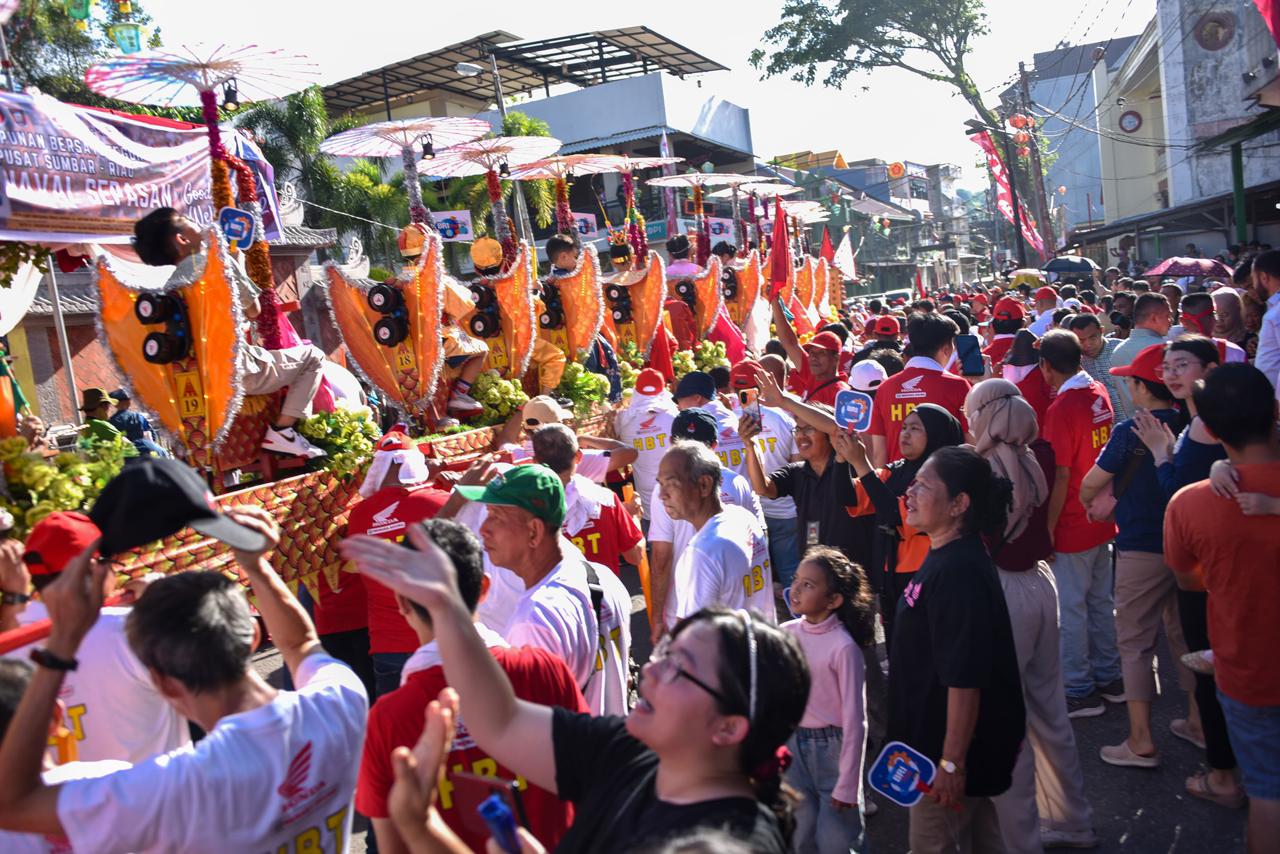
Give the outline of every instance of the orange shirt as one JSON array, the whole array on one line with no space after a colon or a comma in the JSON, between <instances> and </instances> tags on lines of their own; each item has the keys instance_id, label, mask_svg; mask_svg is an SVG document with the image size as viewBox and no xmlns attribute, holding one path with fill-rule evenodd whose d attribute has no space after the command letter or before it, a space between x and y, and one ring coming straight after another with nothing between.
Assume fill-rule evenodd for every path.
<instances>
[{"instance_id":1,"label":"orange shirt","mask_svg":"<svg viewBox=\"0 0 1280 854\"><path fill-rule=\"evenodd\" d=\"M1280 670L1275 663L1276 650L1280 649L1280 621L1275 618L1276 604L1280 599L1280 528L1272 515L1245 516L1234 500L1220 498L1213 493L1207 480L1182 488L1172 499L1165 514L1165 562L1179 574L1198 573L1208 597L1208 625L1218 687L1230 697L1249 706L1280 706ZM1240 491L1280 496L1280 462L1238 465Z\"/></svg>"},{"instance_id":2,"label":"orange shirt","mask_svg":"<svg viewBox=\"0 0 1280 854\"><path fill-rule=\"evenodd\" d=\"M899 512L902 523L898 529L900 539L895 573L915 573L919 568L930 551L930 537L906 523L907 510L904 495L899 500ZM846 508L849 515L855 517L874 514L876 510L870 497L861 483L855 480L858 504ZM875 472L883 483L891 474L887 468Z\"/></svg>"}]
</instances>

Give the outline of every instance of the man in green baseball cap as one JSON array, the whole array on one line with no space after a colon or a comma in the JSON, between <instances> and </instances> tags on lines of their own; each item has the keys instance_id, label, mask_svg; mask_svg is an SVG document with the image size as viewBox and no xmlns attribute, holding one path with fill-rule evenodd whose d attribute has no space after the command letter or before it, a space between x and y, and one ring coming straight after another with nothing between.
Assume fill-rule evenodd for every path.
<instances>
[{"instance_id":1,"label":"man in green baseball cap","mask_svg":"<svg viewBox=\"0 0 1280 854\"><path fill-rule=\"evenodd\" d=\"M469 500L490 505L520 508L545 523L553 537L558 533L564 518L565 510L565 498L562 482L556 474L544 465L521 465L496 475L485 486L470 486L458 485L454 488L463 497Z\"/></svg>"}]
</instances>

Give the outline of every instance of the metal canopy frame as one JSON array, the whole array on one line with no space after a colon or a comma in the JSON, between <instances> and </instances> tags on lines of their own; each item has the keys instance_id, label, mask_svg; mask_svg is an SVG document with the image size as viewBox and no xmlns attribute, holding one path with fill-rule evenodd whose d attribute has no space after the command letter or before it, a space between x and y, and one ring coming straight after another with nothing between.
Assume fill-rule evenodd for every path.
<instances>
[{"instance_id":1,"label":"metal canopy frame","mask_svg":"<svg viewBox=\"0 0 1280 854\"><path fill-rule=\"evenodd\" d=\"M459 62L487 65L491 53L496 59L504 93L528 93L541 87L548 96L551 84L570 83L580 88L661 70L679 77L728 69L642 25L524 42L510 32L494 31L325 86L323 90L327 107L335 115L383 104L389 115L392 107L424 100L434 92L451 95L484 104L493 100L493 85L487 73L465 78L454 69Z\"/></svg>"}]
</instances>

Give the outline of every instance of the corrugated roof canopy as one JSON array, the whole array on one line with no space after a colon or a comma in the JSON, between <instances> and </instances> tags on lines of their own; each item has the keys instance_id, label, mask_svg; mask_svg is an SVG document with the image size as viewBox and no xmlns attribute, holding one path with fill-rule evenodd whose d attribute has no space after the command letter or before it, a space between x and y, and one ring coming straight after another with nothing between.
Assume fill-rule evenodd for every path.
<instances>
[{"instance_id":1,"label":"corrugated roof canopy","mask_svg":"<svg viewBox=\"0 0 1280 854\"><path fill-rule=\"evenodd\" d=\"M335 115L389 102L394 107L438 93L489 103L494 95L487 60L491 51L497 59L504 94L521 93L565 82L584 87L661 70L677 76L723 70L727 68L641 25L526 42L505 31L494 31L416 57L394 63L324 87L327 108ZM484 73L471 77L460 76L454 66L463 62L483 65Z\"/></svg>"}]
</instances>

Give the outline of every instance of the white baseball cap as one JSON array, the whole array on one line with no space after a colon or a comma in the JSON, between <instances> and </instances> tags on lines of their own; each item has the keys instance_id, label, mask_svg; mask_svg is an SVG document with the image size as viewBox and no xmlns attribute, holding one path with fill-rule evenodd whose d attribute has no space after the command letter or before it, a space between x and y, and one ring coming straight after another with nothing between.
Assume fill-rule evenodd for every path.
<instances>
[{"instance_id":1,"label":"white baseball cap","mask_svg":"<svg viewBox=\"0 0 1280 854\"><path fill-rule=\"evenodd\" d=\"M888 378L887 372L879 362L867 359L859 362L852 366L849 378L849 383L852 388L859 391L868 392L873 391Z\"/></svg>"}]
</instances>

